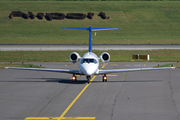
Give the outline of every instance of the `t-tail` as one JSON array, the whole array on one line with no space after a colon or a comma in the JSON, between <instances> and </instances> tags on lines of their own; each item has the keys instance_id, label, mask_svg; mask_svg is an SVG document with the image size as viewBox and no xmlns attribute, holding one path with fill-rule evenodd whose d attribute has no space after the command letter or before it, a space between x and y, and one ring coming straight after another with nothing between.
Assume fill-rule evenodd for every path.
<instances>
[{"instance_id":1,"label":"t-tail","mask_svg":"<svg viewBox=\"0 0 180 120\"><path fill-rule=\"evenodd\" d=\"M103 28L92 28L92 26L89 26L89 28L81 28L67 27L62 27L62 29L67 29L80 30L84 30L89 31L89 52L92 52L92 31L95 31L106 30L119 29L119 27L115 27Z\"/></svg>"}]
</instances>

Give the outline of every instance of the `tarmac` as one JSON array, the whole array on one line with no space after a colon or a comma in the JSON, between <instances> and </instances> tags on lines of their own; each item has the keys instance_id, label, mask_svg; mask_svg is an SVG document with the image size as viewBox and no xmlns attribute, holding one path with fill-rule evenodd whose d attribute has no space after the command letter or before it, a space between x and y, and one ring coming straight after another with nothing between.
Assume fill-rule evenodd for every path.
<instances>
[{"instance_id":1,"label":"tarmac","mask_svg":"<svg viewBox=\"0 0 180 120\"><path fill-rule=\"evenodd\" d=\"M36 119L55 119L60 120L67 119L71 120L78 119L84 120L88 119L97 120L180 120L180 115L180 69L171 70L158 70L146 71L122 72L108 75L108 82L102 82L102 76L93 76L90 84L88 84L85 76L78 76L76 84L71 82L71 74L36 71L11 70L9 69L0 69L0 120L13 120ZM165 63L133 63L135 62L127 63L109 62L103 69L137 68L152 67L163 64ZM77 69L79 69L78 64L74 64L70 63L32 63L36 65L41 65L48 68ZM101 63L100 68L105 64Z\"/></svg>"},{"instance_id":2,"label":"tarmac","mask_svg":"<svg viewBox=\"0 0 180 120\"><path fill-rule=\"evenodd\" d=\"M88 45L86 44L38 44L40 45L36 44L0 44L0 51L49 51L66 50L88 50ZM170 45L162 44L156 45L158 44L129 44L131 45L125 44L93 44L92 47L93 50L151 50L168 49L180 49L180 45L178 44L172 44Z\"/></svg>"}]
</instances>

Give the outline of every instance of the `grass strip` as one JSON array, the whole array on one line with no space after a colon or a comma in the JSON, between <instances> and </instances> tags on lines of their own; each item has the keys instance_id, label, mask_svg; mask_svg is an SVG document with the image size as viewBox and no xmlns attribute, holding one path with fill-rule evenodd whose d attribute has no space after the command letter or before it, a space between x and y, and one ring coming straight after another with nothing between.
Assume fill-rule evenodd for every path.
<instances>
[{"instance_id":1,"label":"grass strip","mask_svg":"<svg viewBox=\"0 0 180 120\"><path fill-rule=\"evenodd\" d=\"M88 44L88 31L63 30L62 27L88 27L90 24L93 27L120 27L120 30L104 31L97 31L95 36L95 32L92 34L93 44L180 44L180 21L180 6L179 1L102 1L38 1L11 1L5 0L1 1L0 8L0 25L2 29L0 29L0 44ZM65 14L70 13L82 13L86 14L93 11L94 15L93 19L77 20L68 19L62 20L57 20L47 21L44 17L42 21L37 18L33 19L26 19L14 17L13 19L9 19L9 15L13 11L21 11L27 14L30 10L35 16L39 12L47 13L54 12L61 12ZM97 15L101 11L105 12L110 18L109 20L103 19Z\"/></svg>"},{"instance_id":2,"label":"grass strip","mask_svg":"<svg viewBox=\"0 0 180 120\"><path fill-rule=\"evenodd\" d=\"M111 59L110 62L170 62L175 62L180 61L180 50L108 50L110 51L105 51L107 52L111 55ZM0 51L0 62L70 62L69 57L69 56L73 51ZM132 60L132 55L135 54L148 54L150 55L150 59L149 61L143 60L137 59L139 60L133 59ZM99 57L104 51L98 51L94 50L93 52ZM88 51L75 51L78 52L80 56L82 56Z\"/></svg>"},{"instance_id":3,"label":"grass strip","mask_svg":"<svg viewBox=\"0 0 180 120\"><path fill-rule=\"evenodd\" d=\"M155 66L155 68L160 67L173 67L180 68L180 64L178 63L175 63L171 64L165 64L157 66Z\"/></svg>"}]
</instances>

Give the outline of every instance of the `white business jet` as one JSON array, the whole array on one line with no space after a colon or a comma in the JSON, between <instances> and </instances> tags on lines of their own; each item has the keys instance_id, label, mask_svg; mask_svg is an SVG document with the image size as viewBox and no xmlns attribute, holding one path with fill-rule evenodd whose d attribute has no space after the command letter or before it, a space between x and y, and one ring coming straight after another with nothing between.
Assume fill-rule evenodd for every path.
<instances>
[{"instance_id":1,"label":"white business jet","mask_svg":"<svg viewBox=\"0 0 180 120\"><path fill-rule=\"evenodd\" d=\"M100 70L99 67L99 59L101 59L101 61L105 63L109 62L110 58L110 54L106 52L103 52L99 57L95 54L92 51L92 42L91 37L92 31L109 30L115 29L119 29L119 27L101 28L92 28L92 26L89 26L89 28L78 28L62 27L62 29L69 29L80 30L84 30L89 31L89 52L85 53L82 58L77 52L75 52L71 53L69 57L71 62L74 63L78 62L78 60L80 60L79 65L80 69L78 70L57 69L52 69L34 68L27 68L9 67L4 67L7 69L12 69L25 70L29 70L42 71L55 72L68 73L73 74L72 79L73 82L76 82L77 80L76 75L85 75L87 79L88 83L89 83L92 75L99 75L99 74L103 75L103 82L107 82L107 78L106 74L110 73L121 72L135 71L148 70L166 69L174 69L174 67L170 67L152 68L145 68L127 69L118 69L104 70Z\"/></svg>"}]
</instances>

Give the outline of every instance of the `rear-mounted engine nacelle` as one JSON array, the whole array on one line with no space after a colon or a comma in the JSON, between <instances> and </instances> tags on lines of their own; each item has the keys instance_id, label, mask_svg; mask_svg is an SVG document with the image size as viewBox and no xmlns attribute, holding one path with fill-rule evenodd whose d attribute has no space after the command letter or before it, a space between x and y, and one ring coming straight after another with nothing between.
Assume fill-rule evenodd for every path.
<instances>
[{"instance_id":1,"label":"rear-mounted engine nacelle","mask_svg":"<svg viewBox=\"0 0 180 120\"><path fill-rule=\"evenodd\" d=\"M100 57L101 61L105 63L109 62L110 58L110 54L106 52L103 52Z\"/></svg>"},{"instance_id":2,"label":"rear-mounted engine nacelle","mask_svg":"<svg viewBox=\"0 0 180 120\"><path fill-rule=\"evenodd\" d=\"M72 52L74 53L71 53L69 57L71 62L73 63L77 63L75 62L79 61L77 60L81 58L79 54L76 52Z\"/></svg>"}]
</instances>

